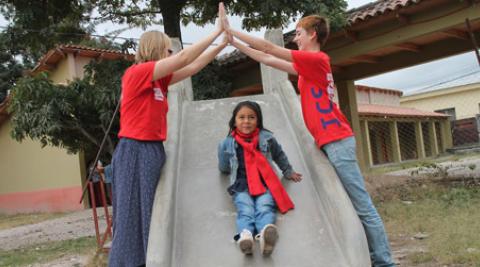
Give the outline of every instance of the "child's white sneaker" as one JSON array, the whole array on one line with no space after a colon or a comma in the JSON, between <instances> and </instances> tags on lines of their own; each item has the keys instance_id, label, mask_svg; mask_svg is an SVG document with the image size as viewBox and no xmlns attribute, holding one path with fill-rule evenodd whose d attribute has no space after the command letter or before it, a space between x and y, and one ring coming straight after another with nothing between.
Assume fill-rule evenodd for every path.
<instances>
[{"instance_id":1,"label":"child's white sneaker","mask_svg":"<svg viewBox=\"0 0 480 267\"><path fill-rule=\"evenodd\" d=\"M253 241L253 237L252 233L248 230L245 229L240 233L240 237L237 242L238 242L240 248L243 253L248 255L252 254L253 250L253 246L254 242Z\"/></svg>"},{"instance_id":2,"label":"child's white sneaker","mask_svg":"<svg viewBox=\"0 0 480 267\"><path fill-rule=\"evenodd\" d=\"M260 244L260 249L261 253L265 256L268 256L272 254L273 250L278 239L278 233L277 228L275 225L271 224L267 224L257 236L256 238L259 240Z\"/></svg>"}]
</instances>

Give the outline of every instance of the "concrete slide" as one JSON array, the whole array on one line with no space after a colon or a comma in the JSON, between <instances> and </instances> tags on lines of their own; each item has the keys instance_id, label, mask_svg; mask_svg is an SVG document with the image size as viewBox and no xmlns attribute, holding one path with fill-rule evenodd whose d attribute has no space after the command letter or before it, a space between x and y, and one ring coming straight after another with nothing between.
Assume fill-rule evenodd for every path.
<instances>
[{"instance_id":1,"label":"concrete slide","mask_svg":"<svg viewBox=\"0 0 480 267\"><path fill-rule=\"evenodd\" d=\"M169 131L166 145L167 159L157 191L153 211L147 259L147 266L200 267L233 267L240 266L299 267L320 266L359 267L370 266L368 247L362 226L334 170L320 150L316 148L302 121L299 101L291 85L285 78L282 82L272 83L271 91L264 82L265 94L253 96L206 101L191 101L191 92L179 85L169 92ZM253 256L244 256L233 240L236 213L231 198L226 191L229 181L228 176L220 173L217 166L217 145L227 135L228 124L234 105L246 99L256 101L262 106L265 127L272 131L282 146L295 170L303 174L304 180L299 183L282 181L295 204L295 209L284 215L278 214L277 222L280 238L271 257L263 257L259 252L258 242Z\"/></svg>"}]
</instances>

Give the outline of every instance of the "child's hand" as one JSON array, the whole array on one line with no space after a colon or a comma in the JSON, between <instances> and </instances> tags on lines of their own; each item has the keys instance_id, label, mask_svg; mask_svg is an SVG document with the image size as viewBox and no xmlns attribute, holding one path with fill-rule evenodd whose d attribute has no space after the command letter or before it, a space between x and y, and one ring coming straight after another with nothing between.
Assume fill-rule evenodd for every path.
<instances>
[{"instance_id":1,"label":"child's hand","mask_svg":"<svg viewBox=\"0 0 480 267\"><path fill-rule=\"evenodd\" d=\"M105 168L102 166L97 166L97 168L96 168L99 173L104 173Z\"/></svg>"},{"instance_id":2,"label":"child's hand","mask_svg":"<svg viewBox=\"0 0 480 267\"><path fill-rule=\"evenodd\" d=\"M302 179L302 174L294 172L292 172L292 174L288 177L286 177L286 178L295 182L300 182Z\"/></svg>"}]
</instances>

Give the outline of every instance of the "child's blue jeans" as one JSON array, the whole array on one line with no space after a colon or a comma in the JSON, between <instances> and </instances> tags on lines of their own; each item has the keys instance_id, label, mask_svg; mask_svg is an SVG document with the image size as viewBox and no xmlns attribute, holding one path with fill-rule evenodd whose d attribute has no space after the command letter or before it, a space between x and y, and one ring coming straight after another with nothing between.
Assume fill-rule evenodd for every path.
<instances>
[{"instance_id":1,"label":"child's blue jeans","mask_svg":"<svg viewBox=\"0 0 480 267\"><path fill-rule=\"evenodd\" d=\"M267 192L258 196L251 196L248 191L242 192L237 192L233 195L233 199L237 212L236 224L238 233L241 233L244 229L248 230L254 235L262 230L265 225L270 224L274 224L276 219L276 207L272 196L267 189Z\"/></svg>"},{"instance_id":2,"label":"child's blue jeans","mask_svg":"<svg viewBox=\"0 0 480 267\"><path fill-rule=\"evenodd\" d=\"M363 225L367 238L372 262L372 266L379 267L395 266L392 259L389 243L387 237L382 220L373 204L369 194L365 189L364 180L358 165L356 155L356 143L354 137L350 137L324 145L322 149L326 154L337 173Z\"/></svg>"}]
</instances>

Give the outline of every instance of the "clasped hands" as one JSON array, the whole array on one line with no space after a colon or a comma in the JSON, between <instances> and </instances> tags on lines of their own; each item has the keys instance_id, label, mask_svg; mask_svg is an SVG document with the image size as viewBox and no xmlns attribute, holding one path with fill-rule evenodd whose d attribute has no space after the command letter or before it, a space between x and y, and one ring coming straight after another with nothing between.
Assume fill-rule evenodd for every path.
<instances>
[{"instance_id":1,"label":"clasped hands","mask_svg":"<svg viewBox=\"0 0 480 267\"><path fill-rule=\"evenodd\" d=\"M233 45L234 41L235 41L232 34L230 25L227 17L225 8L223 2L220 2L219 5L218 14L217 29L224 32L224 37L222 43L222 45L226 45L229 43Z\"/></svg>"}]
</instances>

